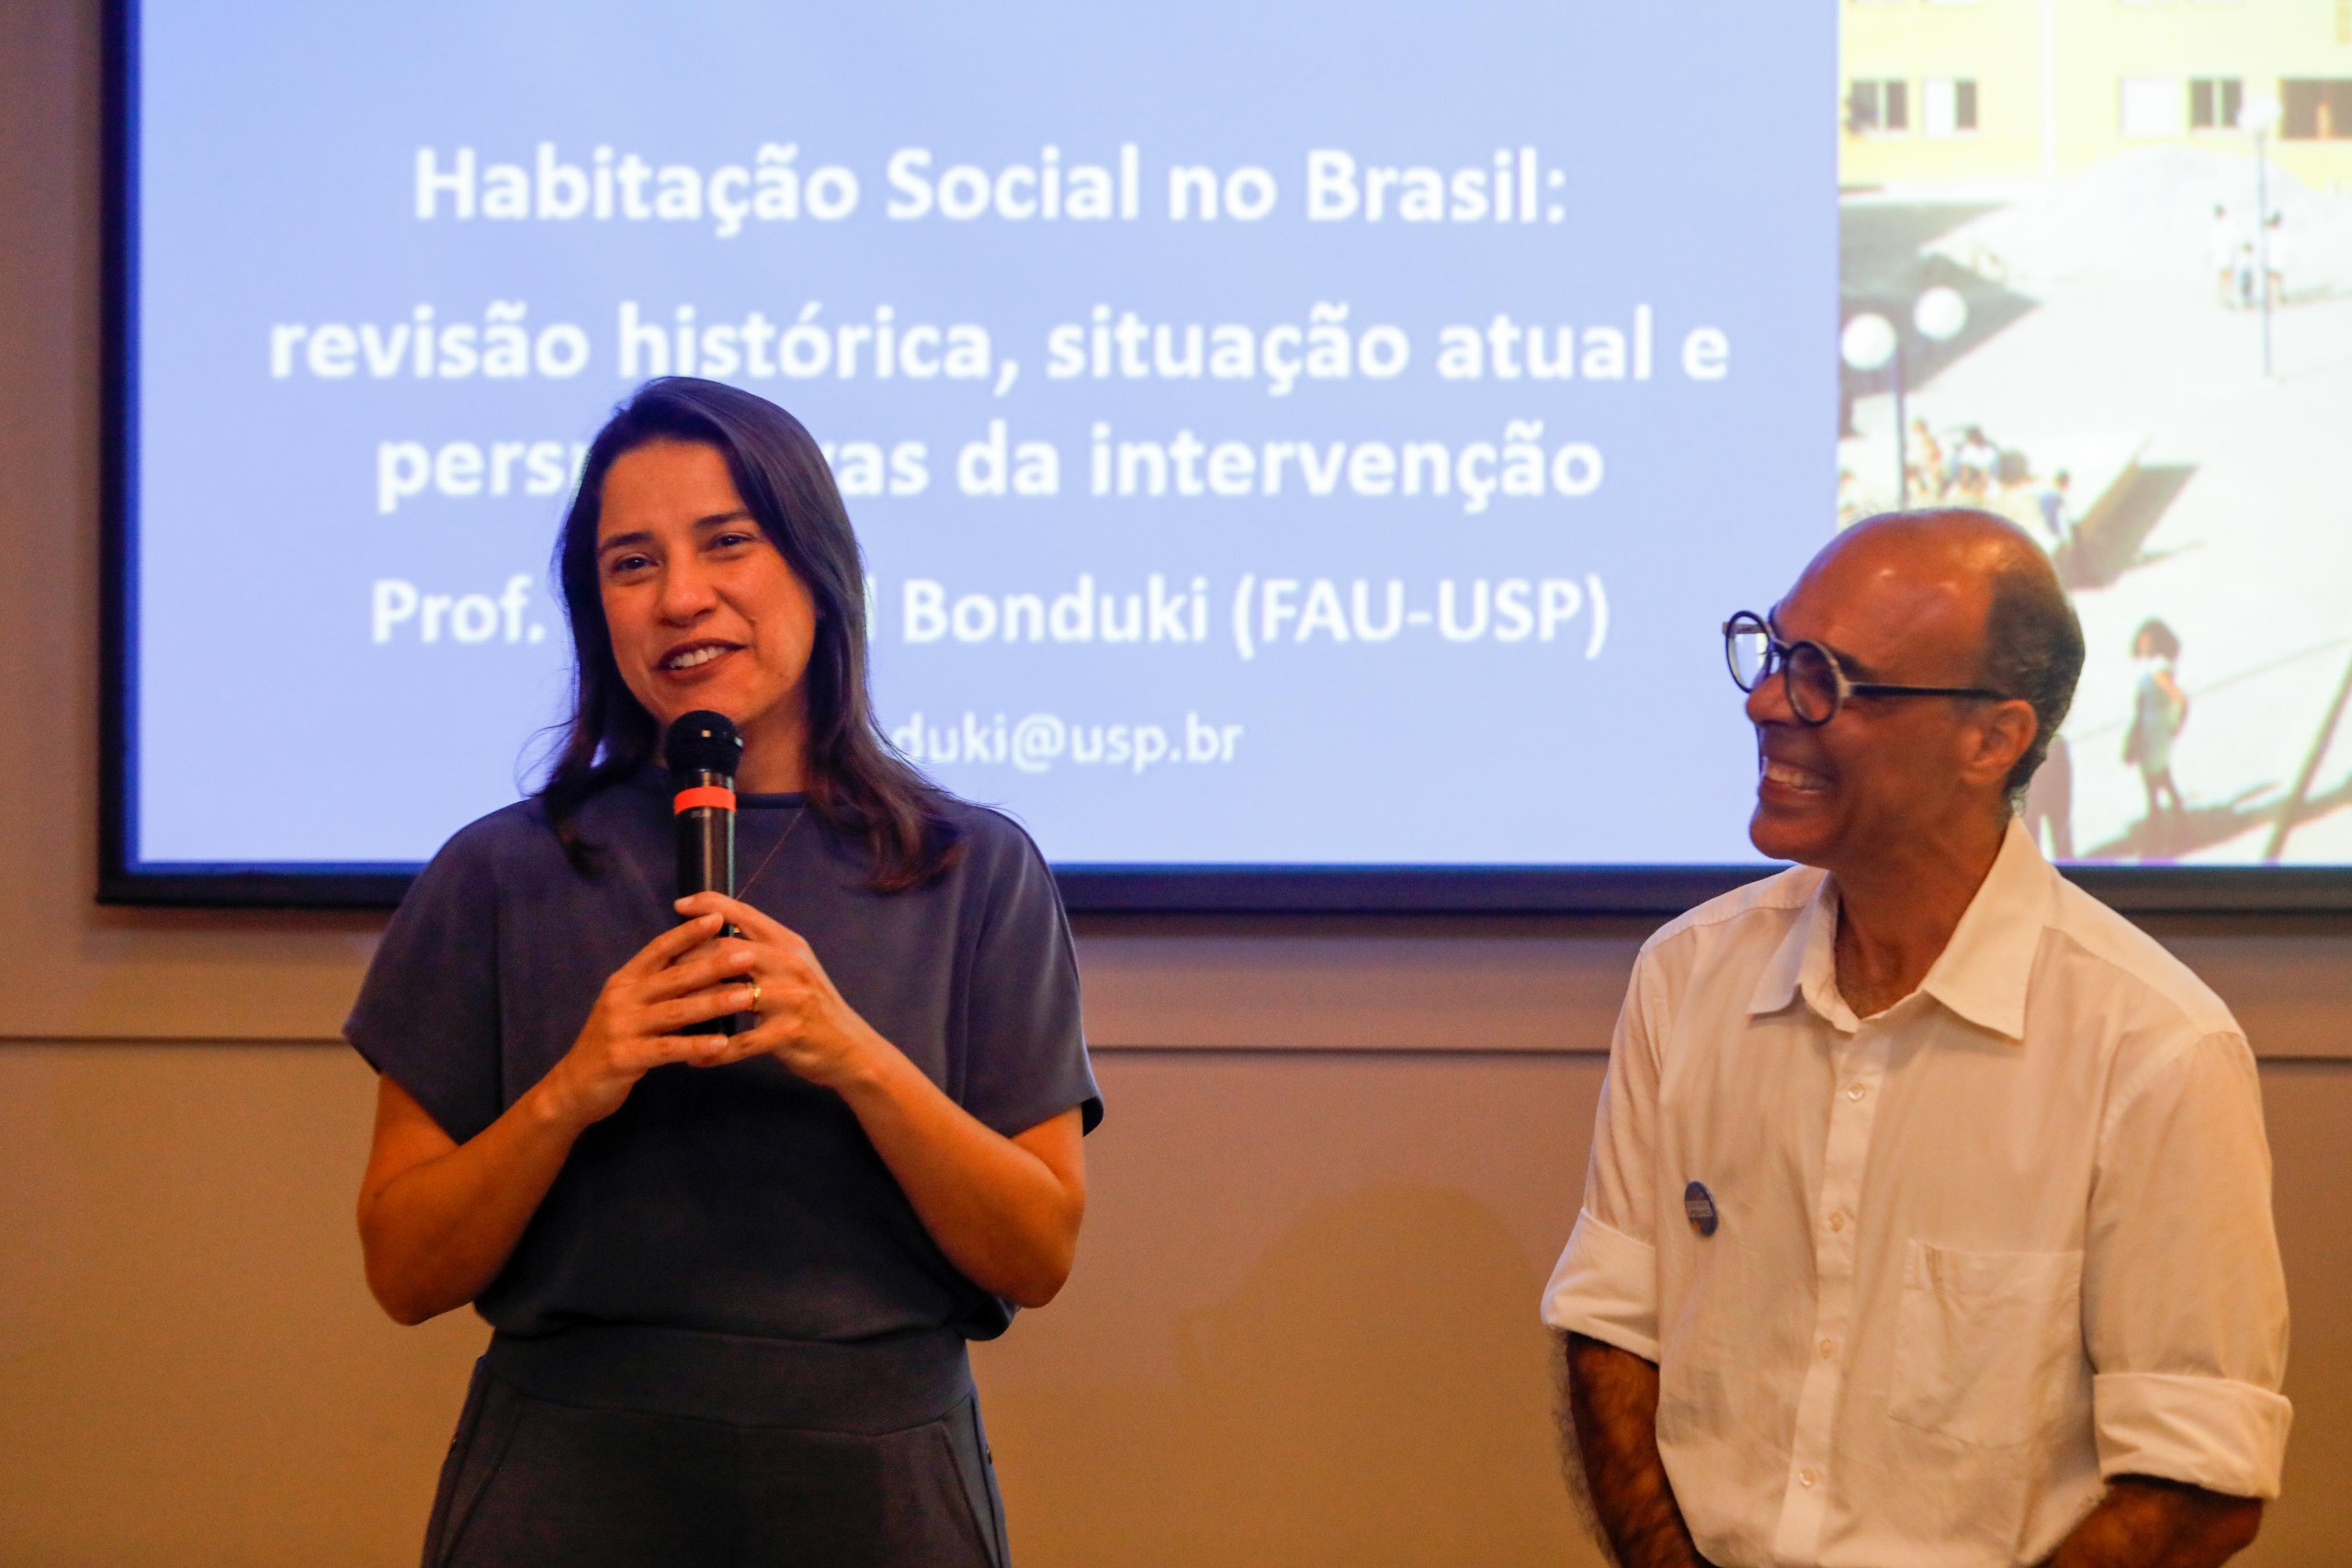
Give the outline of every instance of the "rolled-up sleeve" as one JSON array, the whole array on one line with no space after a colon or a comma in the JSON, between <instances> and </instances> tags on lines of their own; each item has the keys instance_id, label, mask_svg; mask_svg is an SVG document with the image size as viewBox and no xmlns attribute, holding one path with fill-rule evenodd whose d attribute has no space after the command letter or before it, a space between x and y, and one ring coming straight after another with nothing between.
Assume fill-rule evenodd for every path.
<instances>
[{"instance_id":1,"label":"rolled-up sleeve","mask_svg":"<svg viewBox=\"0 0 2352 1568\"><path fill-rule=\"evenodd\" d=\"M2102 1135L2099 1170L2091 1199L2085 1275L2085 1331L2094 1371L2094 1412L2101 1473L2150 1475L2241 1496L2277 1496L2292 1408L2280 1393L2288 1340L2288 1306L2270 1202L2270 1167L2254 1059L2243 1038L2222 1032L2199 1040L2125 1088Z\"/></svg>"},{"instance_id":2,"label":"rolled-up sleeve","mask_svg":"<svg viewBox=\"0 0 2352 1568\"><path fill-rule=\"evenodd\" d=\"M1593 1133L1583 1201L1576 1224L1543 1294L1542 1320L1554 1328L1581 1334L1656 1361L1659 1354L1657 1331L1658 1291L1655 1233L1654 1158L1659 1073L1652 1026L1657 1005L1655 963L1647 951L1638 961L1614 1032Z\"/></svg>"}]
</instances>

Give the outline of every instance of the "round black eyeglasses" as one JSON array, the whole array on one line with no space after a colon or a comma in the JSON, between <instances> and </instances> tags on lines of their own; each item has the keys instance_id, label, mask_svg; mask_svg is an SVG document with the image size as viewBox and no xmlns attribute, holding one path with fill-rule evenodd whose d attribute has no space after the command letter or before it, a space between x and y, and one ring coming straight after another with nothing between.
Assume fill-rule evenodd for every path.
<instances>
[{"instance_id":1,"label":"round black eyeglasses","mask_svg":"<svg viewBox=\"0 0 2352 1568\"><path fill-rule=\"evenodd\" d=\"M1849 697L1912 695L2003 700L2007 694L1987 688L1925 686L1860 682L1849 680L1833 651L1812 640L1782 641L1762 615L1742 610L1723 624L1726 660L1732 678L1743 692L1752 692L1776 671L1781 674L1789 706L1799 721L1812 728L1830 723Z\"/></svg>"}]
</instances>

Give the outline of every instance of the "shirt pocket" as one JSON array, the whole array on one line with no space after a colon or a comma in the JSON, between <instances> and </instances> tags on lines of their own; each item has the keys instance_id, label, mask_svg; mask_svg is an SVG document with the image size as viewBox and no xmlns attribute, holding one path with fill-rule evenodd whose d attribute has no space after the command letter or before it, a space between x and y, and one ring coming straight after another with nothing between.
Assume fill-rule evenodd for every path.
<instances>
[{"instance_id":1,"label":"shirt pocket","mask_svg":"<svg viewBox=\"0 0 2352 1568\"><path fill-rule=\"evenodd\" d=\"M2079 1381L2083 1353L2080 1314L2082 1252L2003 1253L1961 1251L1913 1240L1907 1243L1888 1414L1894 1420L1978 1446L1999 1448L2029 1440L2062 1414L2068 1393Z\"/></svg>"}]
</instances>

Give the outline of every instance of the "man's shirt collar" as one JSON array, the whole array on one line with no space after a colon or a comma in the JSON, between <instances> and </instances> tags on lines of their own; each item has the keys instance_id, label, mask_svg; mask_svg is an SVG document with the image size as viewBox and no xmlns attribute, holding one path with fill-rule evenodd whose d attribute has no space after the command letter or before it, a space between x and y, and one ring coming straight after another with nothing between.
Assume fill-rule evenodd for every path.
<instances>
[{"instance_id":1,"label":"man's shirt collar","mask_svg":"<svg viewBox=\"0 0 2352 1568\"><path fill-rule=\"evenodd\" d=\"M2028 985L2042 931L2054 913L2057 875L2020 822L2013 819L1995 863L1948 942L1918 988L1953 1013L2017 1043L2023 1041ZM1860 1025L1837 986L1835 944L1839 900L1833 877L1819 875L1796 919L1759 976L1747 1007L1751 1016L1780 1011L1802 994L1810 1007L1832 1025L1849 1033Z\"/></svg>"}]
</instances>

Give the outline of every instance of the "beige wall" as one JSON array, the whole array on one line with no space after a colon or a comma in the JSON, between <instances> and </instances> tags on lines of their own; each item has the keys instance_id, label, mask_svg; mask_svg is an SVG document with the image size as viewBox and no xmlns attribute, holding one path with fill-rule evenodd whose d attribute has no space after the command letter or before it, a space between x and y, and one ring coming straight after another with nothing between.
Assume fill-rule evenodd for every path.
<instances>
[{"instance_id":1,"label":"beige wall","mask_svg":"<svg viewBox=\"0 0 2352 1568\"><path fill-rule=\"evenodd\" d=\"M410 1561L479 1326L464 1316L403 1331L376 1314L363 1290L347 1207L367 1130L369 1077L331 1037L372 942L373 918L104 910L94 906L97 264L95 20L87 5L0 1L0 1563L384 1565ZM1025 1564L1589 1562L1555 1475L1535 1291L1572 1215L1604 1036L1640 925L1564 921L1091 921L1080 932L1091 1018L1112 1118L1090 1145L1096 1197L1078 1275L1062 1300L978 1355L1017 1548ZM2208 922L2163 931L2239 1009L2265 1050L2282 1226L2298 1316L2289 1490L2252 1562L2335 1563L2352 1535L2335 1517L2352 1479L2352 1066L2342 1065L2352 925Z\"/></svg>"}]
</instances>

